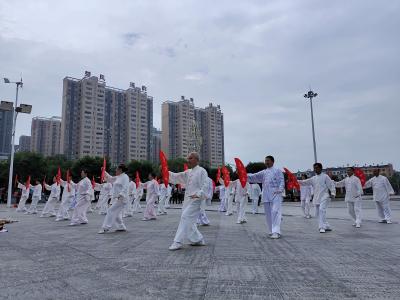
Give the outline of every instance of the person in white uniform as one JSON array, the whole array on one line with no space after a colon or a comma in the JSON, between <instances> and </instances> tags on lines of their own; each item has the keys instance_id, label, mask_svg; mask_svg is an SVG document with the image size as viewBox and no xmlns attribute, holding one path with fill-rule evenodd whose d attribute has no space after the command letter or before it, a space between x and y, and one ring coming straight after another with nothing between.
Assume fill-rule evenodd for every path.
<instances>
[{"instance_id":1,"label":"person in white uniform","mask_svg":"<svg viewBox=\"0 0 400 300\"><path fill-rule=\"evenodd\" d=\"M310 211L311 205L311 201L313 194L313 187L310 185L301 185L300 188L300 195L301 205L302 211L304 218L310 219L311 217ZM305 180L309 178L306 174L302 174L302 180Z\"/></svg>"},{"instance_id":2,"label":"person in white uniform","mask_svg":"<svg viewBox=\"0 0 400 300\"><path fill-rule=\"evenodd\" d=\"M235 196L235 192L236 184L232 181L230 181L228 186L226 187L225 192L225 201L227 209L225 215L228 216L234 215L233 214L233 201Z\"/></svg>"},{"instance_id":3,"label":"person in white uniform","mask_svg":"<svg viewBox=\"0 0 400 300\"><path fill-rule=\"evenodd\" d=\"M45 183L44 185L46 190L50 190L51 191L47 201L43 210L40 217L45 217L47 214L51 217L55 217L57 213L56 212L56 206L59 201L60 193L60 186L57 182L55 175L53 178L53 184L50 186Z\"/></svg>"},{"instance_id":4,"label":"person in white uniform","mask_svg":"<svg viewBox=\"0 0 400 300\"><path fill-rule=\"evenodd\" d=\"M252 214L254 214L258 213L258 204L259 198L262 193L261 189L259 185L255 183L250 185L249 198L251 199L252 205Z\"/></svg>"},{"instance_id":5,"label":"person in white uniform","mask_svg":"<svg viewBox=\"0 0 400 300\"><path fill-rule=\"evenodd\" d=\"M282 194L284 191L284 177L281 170L274 168L274 156L268 155L265 160L266 169L254 174L248 174L248 183L262 183L263 191L262 197L264 204L264 208L267 226L269 233L269 237L273 239L277 239L281 237L281 229L280 231L282 215L282 203L283 199Z\"/></svg>"},{"instance_id":6,"label":"person in white uniform","mask_svg":"<svg viewBox=\"0 0 400 300\"><path fill-rule=\"evenodd\" d=\"M110 199L112 196L112 184L109 182L104 182L100 184L98 183L95 184L95 190L100 191L99 198L96 208L100 209L99 210L99 214L102 215L106 215L109 206L108 203Z\"/></svg>"},{"instance_id":7,"label":"person in white uniform","mask_svg":"<svg viewBox=\"0 0 400 300\"><path fill-rule=\"evenodd\" d=\"M387 177L380 175L380 170L376 168L373 172L374 176L365 183L364 189L372 187L373 193L373 200L375 201L378 214L380 219L379 223L385 223L390 224L392 223L391 218L390 199L390 195L394 195L394 191Z\"/></svg>"},{"instance_id":8,"label":"person in white uniform","mask_svg":"<svg viewBox=\"0 0 400 300\"><path fill-rule=\"evenodd\" d=\"M329 224L326 219L327 209L331 199L335 198L336 194L336 190L334 182L330 178L327 174L322 173L322 163L316 163L313 165L316 175L308 179L298 181L301 186L313 186L313 202L315 206L316 212L316 216L318 219L319 232L324 233L332 230Z\"/></svg>"},{"instance_id":9,"label":"person in white uniform","mask_svg":"<svg viewBox=\"0 0 400 300\"><path fill-rule=\"evenodd\" d=\"M76 185L71 179L70 182L60 179L60 184L63 188L63 191L61 199L61 204L59 208L57 214L55 222L56 221L69 220L70 218L68 211L71 204L74 198Z\"/></svg>"},{"instance_id":10,"label":"person in white uniform","mask_svg":"<svg viewBox=\"0 0 400 300\"><path fill-rule=\"evenodd\" d=\"M81 170L81 179L76 187L76 204L75 204L71 220L70 226L74 226L82 224L87 224L88 222L87 215L86 217L87 210L91 203L91 196L93 188L90 180L88 177L88 170Z\"/></svg>"},{"instance_id":11,"label":"person in white uniform","mask_svg":"<svg viewBox=\"0 0 400 300\"><path fill-rule=\"evenodd\" d=\"M143 196L144 191L143 189L143 185L140 181L139 183L139 185L136 189L135 199L134 201L133 208L133 212L135 212L140 213L141 207L140 202Z\"/></svg>"},{"instance_id":12,"label":"person in white uniform","mask_svg":"<svg viewBox=\"0 0 400 300\"><path fill-rule=\"evenodd\" d=\"M167 197L168 187L170 185L165 186L164 182L161 182L161 183L159 186L158 207L157 205L157 215L163 215L167 214L167 212L165 206L166 201Z\"/></svg>"},{"instance_id":13,"label":"person in white uniform","mask_svg":"<svg viewBox=\"0 0 400 300\"><path fill-rule=\"evenodd\" d=\"M25 214L37 214L37 205L40 200L41 200L42 190L42 186L39 180L36 180L35 182L36 184L30 189L33 189L32 200L30 206L28 210Z\"/></svg>"},{"instance_id":14,"label":"person in white uniform","mask_svg":"<svg viewBox=\"0 0 400 300\"><path fill-rule=\"evenodd\" d=\"M25 212L27 211L26 204L27 199L29 198L30 189L29 185L27 188L26 184L21 184L23 183L18 182L18 188L21 189L21 195L18 206L16 210L16 212ZM30 183L29 184L30 186Z\"/></svg>"},{"instance_id":15,"label":"person in white uniform","mask_svg":"<svg viewBox=\"0 0 400 300\"><path fill-rule=\"evenodd\" d=\"M128 202L129 194L129 176L125 173L127 169L125 165L122 164L117 167L116 172L116 176L112 176L105 172L106 178L107 181L113 183L113 187L112 204L108 210L106 215L101 229L98 233L102 234L110 231L112 227L116 227L116 231L126 231L126 227L123 221L122 212L125 206Z\"/></svg>"},{"instance_id":16,"label":"person in white uniform","mask_svg":"<svg viewBox=\"0 0 400 300\"><path fill-rule=\"evenodd\" d=\"M129 183L128 194L128 202L125 207L123 213L123 217L133 217L133 204L135 199L136 191L136 184L132 179Z\"/></svg>"},{"instance_id":17,"label":"person in white uniform","mask_svg":"<svg viewBox=\"0 0 400 300\"><path fill-rule=\"evenodd\" d=\"M362 206L361 202L362 200L361 196L363 195L363 191L360 179L354 175L354 168L350 166L347 170L347 177L342 180L335 183L336 188L340 188L345 187L345 202L347 203L348 211L353 220L353 225L357 228L361 228L361 220Z\"/></svg>"},{"instance_id":18,"label":"person in white uniform","mask_svg":"<svg viewBox=\"0 0 400 300\"><path fill-rule=\"evenodd\" d=\"M238 213L237 224L247 223L247 219L245 216L245 212L246 206L248 202L248 198L250 191L250 185L247 181L244 188L242 185L239 179L238 179L234 181L235 185L235 202L237 203L238 209L237 207Z\"/></svg>"},{"instance_id":19,"label":"person in white uniform","mask_svg":"<svg viewBox=\"0 0 400 300\"><path fill-rule=\"evenodd\" d=\"M191 246L204 246L205 242L203 236L199 231L196 223L201 207L201 202L206 200L207 196L208 182L208 175L206 170L198 165L200 158L197 152L191 152L188 157L188 164L190 169L183 172L177 173L169 172L169 178L171 183L176 184L184 184L186 188L184 196L184 200L181 217L173 243L169 248L169 250L177 250L182 248L185 239L189 239Z\"/></svg>"},{"instance_id":20,"label":"person in white uniform","mask_svg":"<svg viewBox=\"0 0 400 300\"><path fill-rule=\"evenodd\" d=\"M225 194L226 189L223 183L216 187L216 191L219 193L219 197L220 203L218 210L220 212L226 212Z\"/></svg>"},{"instance_id":21,"label":"person in white uniform","mask_svg":"<svg viewBox=\"0 0 400 300\"><path fill-rule=\"evenodd\" d=\"M146 182L142 184L144 189L146 189L146 206L144 212L143 221L156 220L156 215L155 206L154 206L158 198L159 194L159 186L158 182L154 179L155 175L152 171L148 176L149 181Z\"/></svg>"},{"instance_id":22,"label":"person in white uniform","mask_svg":"<svg viewBox=\"0 0 400 300\"><path fill-rule=\"evenodd\" d=\"M166 209L170 208L170 201L172 194L172 188L170 184L168 184L167 191L167 195L165 203L165 207Z\"/></svg>"}]
</instances>

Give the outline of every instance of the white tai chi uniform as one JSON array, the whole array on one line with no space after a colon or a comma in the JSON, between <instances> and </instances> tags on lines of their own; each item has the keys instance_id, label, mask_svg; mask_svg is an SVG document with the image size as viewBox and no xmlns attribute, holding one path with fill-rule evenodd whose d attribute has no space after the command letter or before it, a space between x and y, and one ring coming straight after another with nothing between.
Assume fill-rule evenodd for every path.
<instances>
[{"instance_id":1,"label":"white tai chi uniform","mask_svg":"<svg viewBox=\"0 0 400 300\"><path fill-rule=\"evenodd\" d=\"M225 194L226 189L224 185L222 184L216 187L216 191L220 192L219 193L220 205L218 211L221 212L226 212Z\"/></svg>"},{"instance_id":2,"label":"white tai chi uniform","mask_svg":"<svg viewBox=\"0 0 400 300\"><path fill-rule=\"evenodd\" d=\"M165 203L165 208L168 208L166 209L170 208L170 199L172 195L172 188L170 184L168 184L167 191L167 195Z\"/></svg>"},{"instance_id":3,"label":"white tai chi uniform","mask_svg":"<svg viewBox=\"0 0 400 300\"><path fill-rule=\"evenodd\" d=\"M159 189L158 205L157 210L157 215L160 215L167 214L165 206L166 199L167 197L168 187L166 187L164 183L161 183Z\"/></svg>"},{"instance_id":4,"label":"white tai chi uniform","mask_svg":"<svg viewBox=\"0 0 400 300\"><path fill-rule=\"evenodd\" d=\"M40 200L41 200L42 190L42 185L40 184L38 184L30 188L33 189L32 199L31 204L27 212L29 214L37 214L37 205Z\"/></svg>"},{"instance_id":5,"label":"white tai chi uniform","mask_svg":"<svg viewBox=\"0 0 400 300\"><path fill-rule=\"evenodd\" d=\"M55 210L58 200L59 202L60 190L60 186L56 183L54 183L50 186L46 184L45 183L45 188L46 190L50 190L51 192L46 203L44 208L41 214L41 217L43 217L47 214L48 214L53 217L54 216L56 216L56 208Z\"/></svg>"},{"instance_id":6,"label":"white tai chi uniform","mask_svg":"<svg viewBox=\"0 0 400 300\"><path fill-rule=\"evenodd\" d=\"M201 203L200 212L197 220L197 224L202 225L208 225L211 223L210 222L206 214L205 209L206 205L208 205L208 203L206 202L210 201L210 203L213 196L213 183L211 178L208 178L207 180L208 184L206 192L206 201L202 201Z\"/></svg>"},{"instance_id":7,"label":"white tai chi uniform","mask_svg":"<svg viewBox=\"0 0 400 300\"><path fill-rule=\"evenodd\" d=\"M243 188L241 183L238 179L233 182L236 184L235 191L235 200L238 206L238 214L237 223L239 224L247 222L247 220L245 216L245 212L246 206L248 202L248 197L250 189L250 184L246 182L246 184L244 188Z\"/></svg>"},{"instance_id":8,"label":"white tai chi uniform","mask_svg":"<svg viewBox=\"0 0 400 300\"><path fill-rule=\"evenodd\" d=\"M134 181L130 181L129 183L128 194L128 201L124 209L123 213L123 217L132 217L133 215L133 204L135 199L136 191L136 184Z\"/></svg>"},{"instance_id":9,"label":"white tai chi uniform","mask_svg":"<svg viewBox=\"0 0 400 300\"><path fill-rule=\"evenodd\" d=\"M125 231L127 226L123 223L122 212L124 208L128 203L129 191L129 177L124 173L117 176L111 176L105 171L107 181L113 183L112 201L112 205L108 210L103 223L102 228L105 230L110 230L114 225L116 228L116 230L120 230Z\"/></svg>"},{"instance_id":10,"label":"white tai chi uniform","mask_svg":"<svg viewBox=\"0 0 400 300\"><path fill-rule=\"evenodd\" d=\"M340 181L335 183L335 186L338 188L345 187L346 192L345 197L345 202L347 203L348 211L354 222L354 225L361 225L361 218L362 206L361 204L363 191L360 179L354 175L347 177Z\"/></svg>"},{"instance_id":11,"label":"white tai chi uniform","mask_svg":"<svg viewBox=\"0 0 400 300\"><path fill-rule=\"evenodd\" d=\"M282 203L283 199L282 194L284 190L284 177L282 171L273 167L271 167L254 174L248 174L248 179L249 183L262 183L263 191L262 198L264 204L264 208L267 226L270 233L275 234L281 234L280 229L282 214Z\"/></svg>"},{"instance_id":12,"label":"white tai chi uniform","mask_svg":"<svg viewBox=\"0 0 400 300\"><path fill-rule=\"evenodd\" d=\"M300 186L300 194L301 206L304 218L305 217L311 217L310 212L310 203L313 193L313 187L309 185L304 185Z\"/></svg>"},{"instance_id":13,"label":"white tai chi uniform","mask_svg":"<svg viewBox=\"0 0 400 300\"><path fill-rule=\"evenodd\" d=\"M147 220L156 219L156 214L154 205L157 200L159 193L159 186L158 182L154 179L151 180L146 182L147 183L142 184L143 188L147 190L146 193L146 206L144 212L144 216L143 220Z\"/></svg>"},{"instance_id":14,"label":"white tai chi uniform","mask_svg":"<svg viewBox=\"0 0 400 300\"><path fill-rule=\"evenodd\" d=\"M207 171L203 168L199 166L195 166L194 168L178 173L169 172L169 178L171 183L176 184L184 184L186 188L184 196L184 199L181 217L174 240L175 243L182 244L186 238L192 243L198 243L204 241L202 236L197 227L196 221L200 212L201 202L206 200L207 195L206 192L209 186L207 179L208 178ZM189 196L197 196L198 198L193 199Z\"/></svg>"},{"instance_id":15,"label":"white tai chi uniform","mask_svg":"<svg viewBox=\"0 0 400 300\"><path fill-rule=\"evenodd\" d=\"M249 197L252 202L252 214L254 214L258 213L258 204L259 198L262 192L260 187L259 184L254 183L256 184L250 184Z\"/></svg>"},{"instance_id":16,"label":"white tai chi uniform","mask_svg":"<svg viewBox=\"0 0 400 300\"><path fill-rule=\"evenodd\" d=\"M227 207L226 216L229 216L233 214L233 203L235 192L236 185L231 181L226 189L225 194L225 202Z\"/></svg>"},{"instance_id":17,"label":"white tai chi uniform","mask_svg":"<svg viewBox=\"0 0 400 300\"><path fill-rule=\"evenodd\" d=\"M87 177L83 177L77 185L76 190L76 204L74 208L72 216L70 225L87 224L88 220L86 215L88 207L90 206L91 200L91 194L93 189L91 181Z\"/></svg>"},{"instance_id":18,"label":"white tai chi uniform","mask_svg":"<svg viewBox=\"0 0 400 300\"><path fill-rule=\"evenodd\" d=\"M385 176L379 175L380 176L375 176L368 180L365 184L364 189L372 187L373 191L373 200L375 201L379 217L383 222L383 220L387 221L391 221L390 197L390 195L394 195L394 191L389 181Z\"/></svg>"},{"instance_id":19,"label":"white tai chi uniform","mask_svg":"<svg viewBox=\"0 0 400 300\"><path fill-rule=\"evenodd\" d=\"M136 192L134 201L132 210L135 212L139 213L141 208L140 202L142 198L143 194L143 185L140 181L139 183L139 187L136 188Z\"/></svg>"},{"instance_id":20,"label":"white tai chi uniform","mask_svg":"<svg viewBox=\"0 0 400 300\"><path fill-rule=\"evenodd\" d=\"M18 212L26 212L27 210L25 206L26 202L29 197L30 188L27 188L24 184L18 183L18 188L21 189L21 195L20 200L18 206L16 210Z\"/></svg>"},{"instance_id":21,"label":"white tai chi uniform","mask_svg":"<svg viewBox=\"0 0 400 300\"><path fill-rule=\"evenodd\" d=\"M300 185L311 186L313 187L313 202L315 206L316 212L315 216L319 219L319 229L330 229L330 226L326 219L326 213L328 205L330 200L329 190L334 198L336 194L336 189L334 183L327 174L321 173L322 174L317 174L312 177L308 179L298 181Z\"/></svg>"},{"instance_id":22,"label":"white tai chi uniform","mask_svg":"<svg viewBox=\"0 0 400 300\"><path fill-rule=\"evenodd\" d=\"M97 183L95 184L95 188L96 190L100 190L99 199L96 208L99 208L99 214L104 216L107 212L108 208L108 202L112 195L112 184L108 182L105 182L101 184Z\"/></svg>"},{"instance_id":23,"label":"white tai chi uniform","mask_svg":"<svg viewBox=\"0 0 400 300\"><path fill-rule=\"evenodd\" d=\"M63 187L63 191L61 200L61 204L58 210L57 214L56 221L66 220L70 219L68 211L71 204L74 198L76 185L75 183L71 181L68 184L68 182L61 179L61 186Z\"/></svg>"}]
</instances>

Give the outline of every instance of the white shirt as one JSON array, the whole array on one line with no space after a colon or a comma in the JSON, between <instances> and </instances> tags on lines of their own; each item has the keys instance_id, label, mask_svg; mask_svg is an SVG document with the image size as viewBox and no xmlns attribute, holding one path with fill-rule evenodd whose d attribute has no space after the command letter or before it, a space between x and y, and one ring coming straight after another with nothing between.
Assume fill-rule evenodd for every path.
<instances>
[{"instance_id":1,"label":"white shirt","mask_svg":"<svg viewBox=\"0 0 400 300\"><path fill-rule=\"evenodd\" d=\"M63 193L62 197L63 199L67 198L74 197L75 193L76 185L73 181L70 181L70 183L61 179L61 181L60 183L63 188ZM68 190L69 188L69 192Z\"/></svg>"},{"instance_id":2,"label":"white shirt","mask_svg":"<svg viewBox=\"0 0 400 300\"><path fill-rule=\"evenodd\" d=\"M336 194L336 190L334 182L331 180L329 176L323 173L322 173L318 175L315 175L309 179L301 180L298 181L300 185L311 186L313 187L314 197L313 196L313 201L314 205L316 204L320 204L321 202L326 200L330 198L329 194L329 190L334 197Z\"/></svg>"},{"instance_id":3,"label":"white shirt","mask_svg":"<svg viewBox=\"0 0 400 300\"><path fill-rule=\"evenodd\" d=\"M212 179L208 177L207 181L208 183L206 194L207 194L207 199L212 199L213 197L213 183Z\"/></svg>"},{"instance_id":4,"label":"white shirt","mask_svg":"<svg viewBox=\"0 0 400 300\"><path fill-rule=\"evenodd\" d=\"M219 199L222 200L224 199L225 195L225 186L223 185L218 186L216 187L216 191L219 191Z\"/></svg>"},{"instance_id":5,"label":"white shirt","mask_svg":"<svg viewBox=\"0 0 400 300\"><path fill-rule=\"evenodd\" d=\"M260 187L259 184L258 184L254 183L256 184L252 184L251 183L249 192L250 198L250 199L254 200L258 200L260 195L261 195L262 192Z\"/></svg>"},{"instance_id":6,"label":"white shirt","mask_svg":"<svg viewBox=\"0 0 400 300\"><path fill-rule=\"evenodd\" d=\"M248 183L262 183L262 196L263 202L272 202L273 200L277 200L282 201L282 194L284 191L284 177L282 171L273 167L271 167L254 174L248 174Z\"/></svg>"},{"instance_id":7,"label":"white shirt","mask_svg":"<svg viewBox=\"0 0 400 300\"><path fill-rule=\"evenodd\" d=\"M58 199L60 195L60 186L56 183L54 183L50 186L46 184L45 185L46 190L50 190L51 192L49 196L49 198L56 198Z\"/></svg>"},{"instance_id":8,"label":"white shirt","mask_svg":"<svg viewBox=\"0 0 400 300\"><path fill-rule=\"evenodd\" d=\"M162 184L161 182L159 189L159 197L161 198L165 198L167 195L168 189L163 182Z\"/></svg>"},{"instance_id":9,"label":"white shirt","mask_svg":"<svg viewBox=\"0 0 400 300\"><path fill-rule=\"evenodd\" d=\"M136 193L136 183L134 181L130 181L129 183L129 187L128 192L129 190L129 196L131 197L135 195Z\"/></svg>"},{"instance_id":10,"label":"white shirt","mask_svg":"<svg viewBox=\"0 0 400 300\"><path fill-rule=\"evenodd\" d=\"M112 195L112 184L108 182L105 182L101 184L97 183L95 183L95 190L100 191L100 193L99 197L103 198L104 197L111 197Z\"/></svg>"},{"instance_id":11,"label":"white shirt","mask_svg":"<svg viewBox=\"0 0 400 300\"><path fill-rule=\"evenodd\" d=\"M80 201L85 200L90 201L90 197L92 189L93 189L92 186L90 179L86 177L82 179L81 179L77 186L76 193L77 191L78 200L76 201Z\"/></svg>"},{"instance_id":12,"label":"white shirt","mask_svg":"<svg viewBox=\"0 0 400 300\"><path fill-rule=\"evenodd\" d=\"M160 192L159 190L159 186L158 182L154 179L151 180L146 182L142 184L143 188L144 188L147 190L146 195L146 202L152 201L150 202L155 202Z\"/></svg>"},{"instance_id":13,"label":"white shirt","mask_svg":"<svg viewBox=\"0 0 400 300\"><path fill-rule=\"evenodd\" d=\"M348 202L354 202L358 200L361 200L361 196L363 193L363 191L360 179L354 175L352 175L352 176L344 178L344 179L340 181L335 183L336 188L337 187L345 187L346 192L345 197L345 201Z\"/></svg>"},{"instance_id":14,"label":"white shirt","mask_svg":"<svg viewBox=\"0 0 400 300\"><path fill-rule=\"evenodd\" d=\"M121 174L116 176L112 176L105 172L106 177L107 181L113 183L113 187L112 196L113 199L121 198L122 201L126 201L128 200L129 180L129 176L124 173Z\"/></svg>"},{"instance_id":15,"label":"white shirt","mask_svg":"<svg viewBox=\"0 0 400 300\"><path fill-rule=\"evenodd\" d=\"M32 197L39 198L39 200L41 199L42 191L42 185L40 184L36 184L38 185L33 186L33 193Z\"/></svg>"},{"instance_id":16,"label":"white shirt","mask_svg":"<svg viewBox=\"0 0 400 300\"><path fill-rule=\"evenodd\" d=\"M203 168L197 165L193 168L187 170L183 172L177 173L169 172L169 178L171 183L185 185L184 206L194 201L199 200L207 200L208 180L207 181L208 176L207 171ZM190 196L197 196L197 198L190 198Z\"/></svg>"},{"instance_id":17,"label":"white shirt","mask_svg":"<svg viewBox=\"0 0 400 300\"><path fill-rule=\"evenodd\" d=\"M27 189L25 185L20 183L18 183L18 188L22 189L21 190L21 197L29 197L29 189Z\"/></svg>"},{"instance_id":18,"label":"white shirt","mask_svg":"<svg viewBox=\"0 0 400 300\"><path fill-rule=\"evenodd\" d=\"M247 196L249 194L250 186L250 185L247 181L245 187L243 188L241 183L239 179L238 179L234 181L235 187L235 195L237 199Z\"/></svg>"},{"instance_id":19,"label":"white shirt","mask_svg":"<svg viewBox=\"0 0 400 300\"><path fill-rule=\"evenodd\" d=\"M389 195L393 195L394 191L389 181L385 176L379 175L380 176L375 176L368 180L365 184L364 189L367 188L372 187L373 191L373 200L379 202L389 201Z\"/></svg>"},{"instance_id":20,"label":"white shirt","mask_svg":"<svg viewBox=\"0 0 400 300\"><path fill-rule=\"evenodd\" d=\"M306 200L310 200L313 194L313 187L311 186L305 185L301 185L300 188L300 200L302 201Z\"/></svg>"}]
</instances>

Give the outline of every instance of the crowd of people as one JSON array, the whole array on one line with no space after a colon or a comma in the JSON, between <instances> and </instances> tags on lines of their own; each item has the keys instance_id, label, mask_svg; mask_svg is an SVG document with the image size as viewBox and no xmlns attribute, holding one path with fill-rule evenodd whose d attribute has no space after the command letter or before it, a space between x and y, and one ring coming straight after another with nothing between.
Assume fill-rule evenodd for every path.
<instances>
[{"instance_id":1,"label":"crowd of people","mask_svg":"<svg viewBox=\"0 0 400 300\"><path fill-rule=\"evenodd\" d=\"M22 194L16 211L28 214L38 214L37 205L41 198L43 188L51 192L39 217L55 217L55 221L71 220L69 226L76 226L88 223L87 213L92 211L91 203L94 199L95 191L100 192L95 209L100 215L105 215L103 223L98 233L105 234L114 229L118 231L127 231L123 219L142 211L140 201L146 189L146 205L143 210L143 221L156 220L158 216L167 215L174 189L178 192L182 191L183 203L180 221L170 250L177 250L182 248L186 239L194 246L205 246L205 240L199 229L199 225L211 225L206 213L206 206L211 204L214 193L218 193L220 203L217 211L231 217L236 209L237 216L236 224L247 223L246 208L249 198L251 202L251 214L257 214L260 196L263 203L267 234L272 240L281 238L282 204L285 187L284 173L279 169L274 167L274 157L269 155L265 159L265 169L257 173L247 175L247 182L243 183L239 179L226 182L220 178L216 187L205 169L199 166L200 156L194 152L188 155L188 169L180 173L169 172L169 182L157 181L154 173L150 173L147 182L138 182L126 175L127 169L123 163L117 167L115 177L104 171L104 182L94 183L89 179L87 170L81 170L81 179L77 184L69 178L65 181L55 176L52 185L44 184L37 180L34 185L17 183ZM299 180L301 207L305 219L311 219L311 201L315 209L315 216L319 233L333 231L327 220L327 212L330 201L336 196L336 188L346 188L345 200L349 214L354 221L353 226L360 229L362 221L362 201L363 189L372 188L380 223L391 224L390 195L395 193L387 178L379 174L379 169L374 170L374 176L362 185L360 180L354 173L354 167L347 168L347 177L340 181L335 182L326 174L322 172L322 164L316 162L313 166L315 175L308 179L305 175ZM25 205L31 191L32 199L30 206ZM60 199L61 186L63 190L60 204ZM72 209L72 217L68 214Z\"/></svg>"}]
</instances>

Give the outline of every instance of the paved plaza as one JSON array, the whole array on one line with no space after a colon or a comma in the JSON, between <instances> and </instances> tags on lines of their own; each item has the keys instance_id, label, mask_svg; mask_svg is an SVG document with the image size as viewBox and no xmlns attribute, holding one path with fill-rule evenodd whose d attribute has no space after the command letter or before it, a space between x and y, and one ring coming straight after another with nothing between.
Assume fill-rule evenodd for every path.
<instances>
[{"instance_id":1,"label":"paved plaza","mask_svg":"<svg viewBox=\"0 0 400 300\"><path fill-rule=\"evenodd\" d=\"M128 232L101 235L97 234L104 217L89 213L89 224L77 227L69 227L67 222L55 222L53 218L42 218L15 213L15 209L9 211L4 205L0 206L0 218L11 217L20 221L7 226L9 233L0 233L0 299L237 299L400 299L400 201L392 201L394 224L378 224L373 201L367 200L363 202L365 219L360 230L352 227L343 202L333 202L328 212L328 219L335 231L321 235L317 230L316 219L307 220L301 217L299 203L285 203L283 211L282 238L278 240L267 239L263 214L247 214L248 224L235 225L236 217L227 217L215 211L218 203L212 205L207 213L212 225L200 228L207 242L206 247L192 247L188 245L183 249L175 252L168 251L178 224L181 209L173 208L168 210L168 215L160 217L157 221L140 222L141 214L125 219Z\"/></svg>"}]
</instances>

